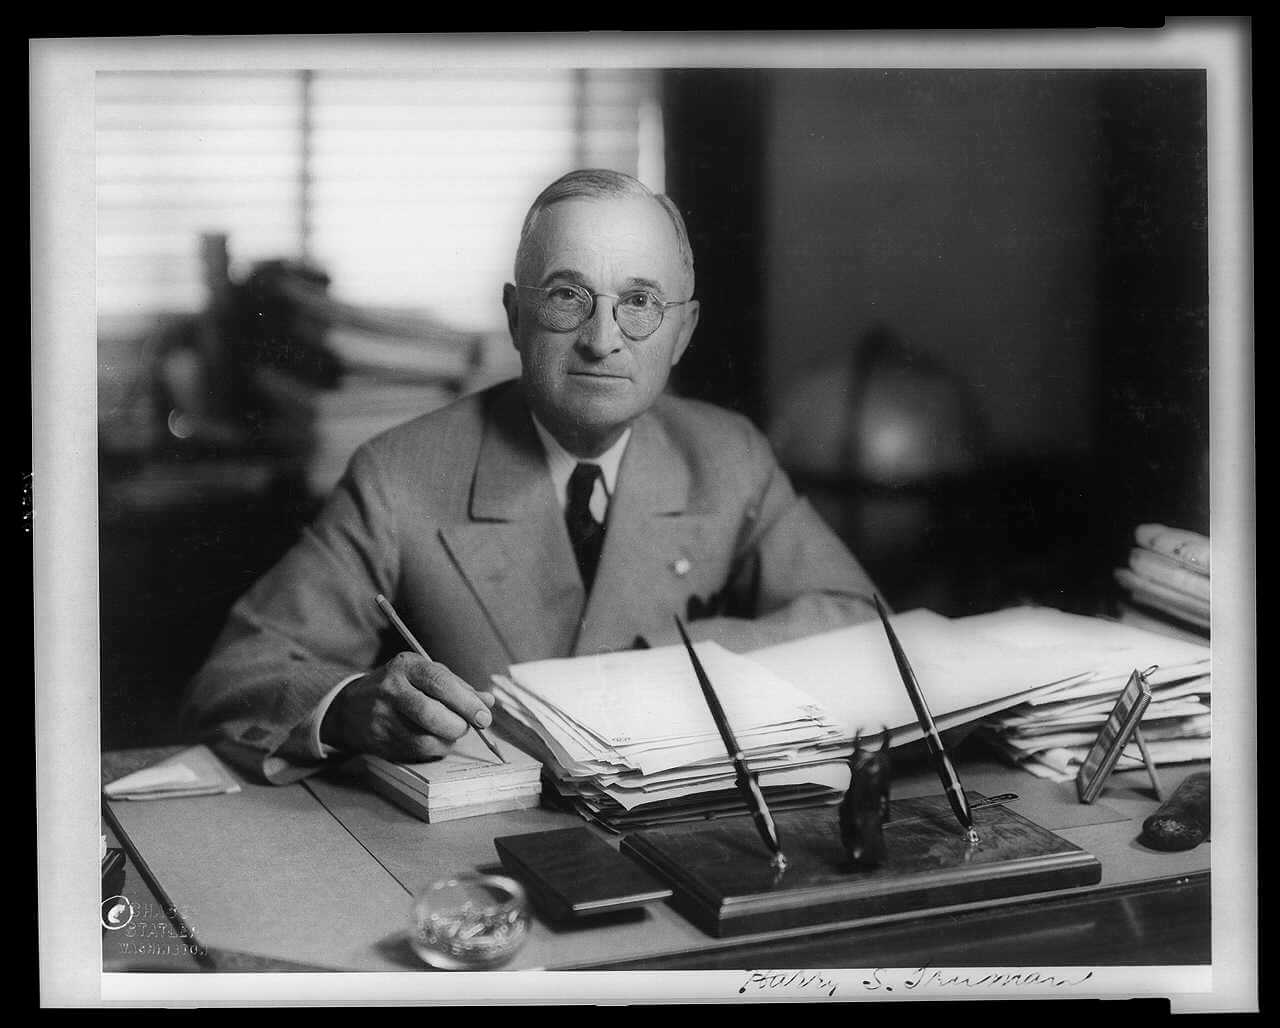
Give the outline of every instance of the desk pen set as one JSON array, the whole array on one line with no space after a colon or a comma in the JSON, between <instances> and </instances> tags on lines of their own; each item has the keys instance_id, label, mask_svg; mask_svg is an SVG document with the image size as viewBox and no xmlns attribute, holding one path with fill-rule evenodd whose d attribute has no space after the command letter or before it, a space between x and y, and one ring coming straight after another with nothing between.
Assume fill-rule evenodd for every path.
<instances>
[{"instance_id":1,"label":"desk pen set","mask_svg":"<svg viewBox=\"0 0 1280 1028\"><path fill-rule=\"evenodd\" d=\"M679 619L677 624L698 681L734 768L735 782L750 816L679 824L633 832L622 840L621 849L672 885L676 907L707 932L719 937L873 917L1094 884L1101 879L1101 865L1094 856L1001 805L1012 796L986 798L963 789L932 719L920 685L877 596L876 605L894 659L915 710L932 763L943 785L943 795L891 801L890 734L884 729L878 746L865 746L860 733L849 758L850 783L835 814L828 808L786 810L772 815L763 792L747 766L719 699Z\"/></svg>"}]
</instances>

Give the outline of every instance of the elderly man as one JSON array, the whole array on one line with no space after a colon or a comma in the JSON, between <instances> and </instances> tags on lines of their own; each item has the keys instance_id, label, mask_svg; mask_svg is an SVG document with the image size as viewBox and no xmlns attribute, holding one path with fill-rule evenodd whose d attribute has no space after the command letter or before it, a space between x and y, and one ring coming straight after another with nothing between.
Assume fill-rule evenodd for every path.
<instances>
[{"instance_id":1,"label":"elderly man","mask_svg":"<svg viewBox=\"0 0 1280 1028\"><path fill-rule=\"evenodd\" d=\"M674 641L673 613L692 619L691 634L742 650L868 618L871 584L855 559L790 486L762 436L745 419L708 405L665 395L668 376L692 339L699 315L690 245L682 218L672 202L619 172L572 172L542 191L526 217L515 261L515 281L502 292L510 333L521 360L521 377L409 422L361 446L327 505L291 551L236 604L209 660L190 685L183 706L188 725L217 733L227 754L273 783L293 780L337 753L370 752L411 762L439 754L472 726L491 724L490 676L514 663ZM373 600L387 595L434 660L405 652Z\"/></svg>"}]
</instances>

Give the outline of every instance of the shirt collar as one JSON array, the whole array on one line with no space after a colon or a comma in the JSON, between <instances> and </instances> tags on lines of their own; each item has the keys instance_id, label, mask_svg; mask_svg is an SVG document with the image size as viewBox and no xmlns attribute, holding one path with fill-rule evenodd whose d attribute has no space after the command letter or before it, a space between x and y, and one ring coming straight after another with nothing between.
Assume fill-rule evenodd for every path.
<instances>
[{"instance_id":1,"label":"shirt collar","mask_svg":"<svg viewBox=\"0 0 1280 1028\"><path fill-rule=\"evenodd\" d=\"M555 489L555 493L563 506L566 501L567 484L574 468L579 463L594 463L601 468L607 494L611 497L614 493L621 461L631 434L631 427L627 428L618 440L605 452L589 461L585 461L566 450L542 424L531 414L535 429L543 445L548 467Z\"/></svg>"}]
</instances>

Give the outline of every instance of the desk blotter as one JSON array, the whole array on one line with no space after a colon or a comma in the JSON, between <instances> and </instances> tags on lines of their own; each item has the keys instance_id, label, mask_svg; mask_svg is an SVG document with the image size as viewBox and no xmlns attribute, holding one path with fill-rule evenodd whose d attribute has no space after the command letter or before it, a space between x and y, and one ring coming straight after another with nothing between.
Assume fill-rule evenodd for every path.
<instances>
[{"instance_id":1,"label":"desk blotter","mask_svg":"<svg viewBox=\"0 0 1280 1028\"><path fill-rule=\"evenodd\" d=\"M973 811L981 845L971 851L943 796L894 801L884 830L889 859L880 867L859 870L849 863L840 843L836 811L831 808L785 812L775 816L789 868L777 877L750 818L679 825L635 833L622 840L622 850L649 866L674 887L676 907L707 933L719 937L883 916L1095 884L1101 879L1101 862L1080 848L998 804ZM972 802L982 798L978 793L968 793Z\"/></svg>"}]
</instances>

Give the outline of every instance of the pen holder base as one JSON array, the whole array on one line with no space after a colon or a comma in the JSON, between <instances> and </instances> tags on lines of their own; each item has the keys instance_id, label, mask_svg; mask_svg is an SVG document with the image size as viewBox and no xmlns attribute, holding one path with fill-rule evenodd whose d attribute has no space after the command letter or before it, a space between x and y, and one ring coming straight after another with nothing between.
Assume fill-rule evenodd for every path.
<instances>
[{"instance_id":1,"label":"pen holder base","mask_svg":"<svg viewBox=\"0 0 1280 1028\"><path fill-rule=\"evenodd\" d=\"M972 846L942 796L893 801L884 831L888 859L880 866L862 869L851 864L842 845L834 809L785 811L775 817L789 867L782 873L776 872L749 816L704 823L690 823L634 833L623 840L621 850L650 867L674 888L674 905L697 926L716 937L883 917L1096 884L1101 878L1101 866L1095 856L998 804L973 810L980 843ZM984 798L977 793L967 793L972 804Z\"/></svg>"}]
</instances>

